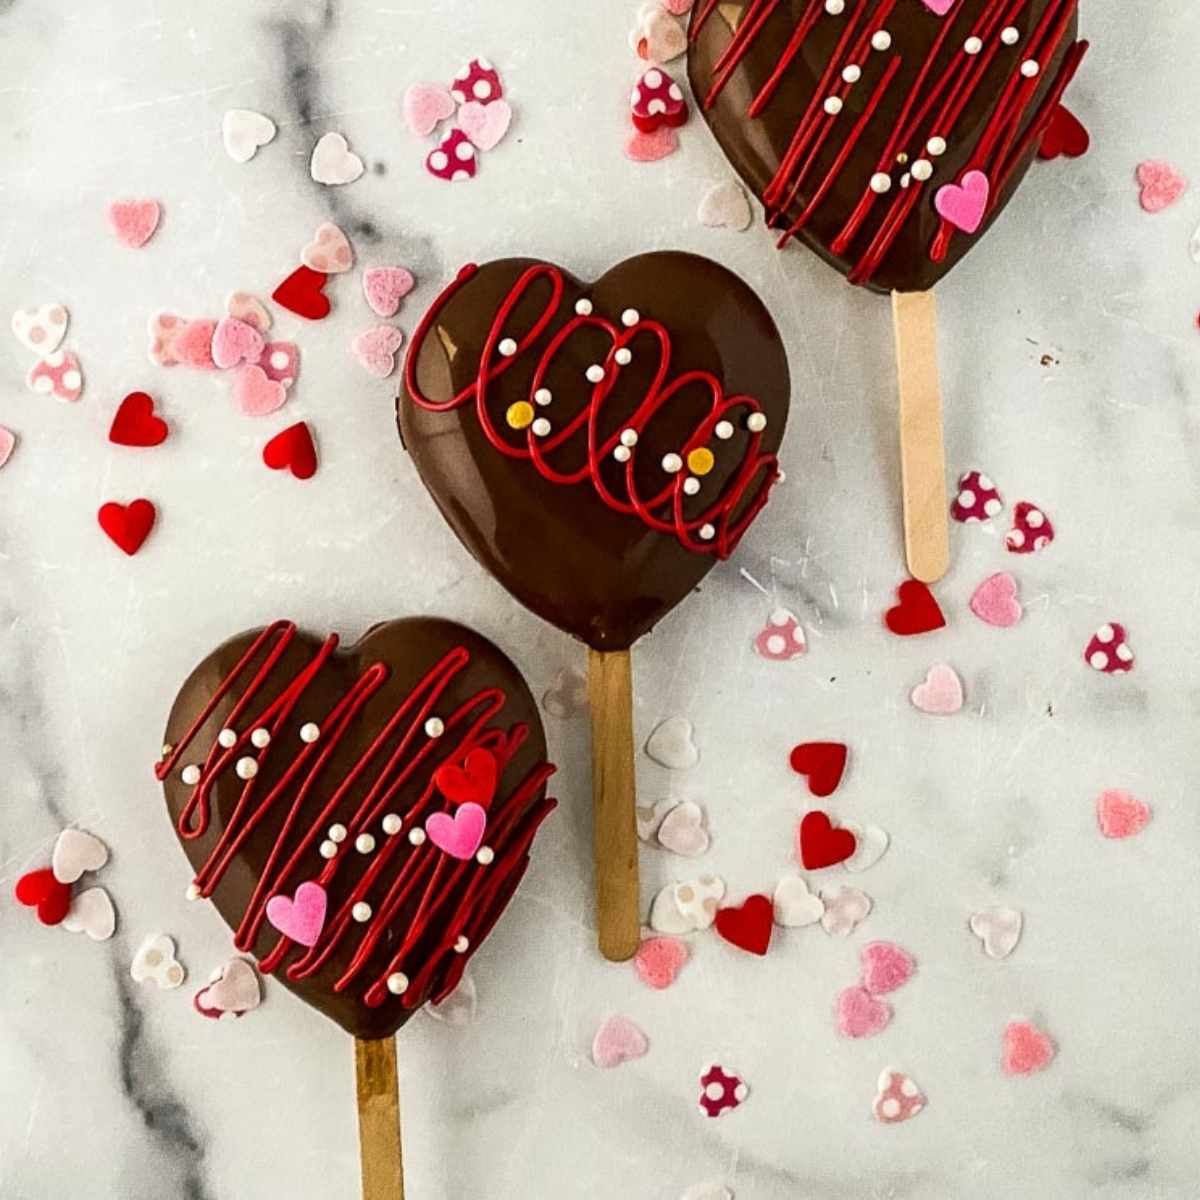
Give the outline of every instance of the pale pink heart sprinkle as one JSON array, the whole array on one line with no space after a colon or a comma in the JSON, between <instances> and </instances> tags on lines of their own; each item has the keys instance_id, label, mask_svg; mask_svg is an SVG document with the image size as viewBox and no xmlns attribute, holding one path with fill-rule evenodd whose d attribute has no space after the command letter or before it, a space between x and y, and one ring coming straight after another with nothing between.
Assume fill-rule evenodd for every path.
<instances>
[{"instance_id":1,"label":"pale pink heart sprinkle","mask_svg":"<svg viewBox=\"0 0 1200 1200\"><path fill-rule=\"evenodd\" d=\"M448 89L439 84L425 83L416 83L407 88L402 101L402 113L408 129L417 137L425 137L432 133L438 123L454 114L456 105Z\"/></svg>"},{"instance_id":2,"label":"pale pink heart sprinkle","mask_svg":"<svg viewBox=\"0 0 1200 1200\"><path fill-rule=\"evenodd\" d=\"M353 264L354 258L350 242L341 228L329 221L318 226L312 241L301 250L301 262L312 270L328 275L344 273L350 269Z\"/></svg>"},{"instance_id":3,"label":"pale pink heart sprinkle","mask_svg":"<svg viewBox=\"0 0 1200 1200\"><path fill-rule=\"evenodd\" d=\"M634 962L636 971L643 983L656 990L664 990L674 982L679 971L688 960L689 951L685 943L674 937L651 937L641 942L635 956Z\"/></svg>"},{"instance_id":4,"label":"pale pink heart sprinkle","mask_svg":"<svg viewBox=\"0 0 1200 1200\"><path fill-rule=\"evenodd\" d=\"M938 16L944 16L953 6L957 0L923 0L925 7Z\"/></svg>"},{"instance_id":5,"label":"pale pink heart sprinkle","mask_svg":"<svg viewBox=\"0 0 1200 1200\"><path fill-rule=\"evenodd\" d=\"M215 981L198 993L196 999L197 1007L224 1013L242 1014L257 1007L261 1001L261 990L257 975L253 967L243 959L234 958L222 969Z\"/></svg>"},{"instance_id":6,"label":"pale pink heart sprinkle","mask_svg":"<svg viewBox=\"0 0 1200 1200\"><path fill-rule=\"evenodd\" d=\"M930 668L924 681L912 690L911 702L918 710L929 715L952 715L962 708L964 700L961 680L952 667L944 663L937 663Z\"/></svg>"},{"instance_id":7,"label":"pale pink heart sprinkle","mask_svg":"<svg viewBox=\"0 0 1200 1200\"><path fill-rule=\"evenodd\" d=\"M9 461L16 444L16 436L11 430L4 426L0 425L0 469Z\"/></svg>"},{"instance_id":8,"label":"pale pink heart sprinkle","mask_svg":"<svg viewBox=\"0 0 1200 1200\"><path fill-rule=\"evenodd\" d=\"M52 853L52 868L54 876L60 883L71 884L79 880L84 873L97 871L107 863L109 855L107 846L96 836L83 830L67 828L58 835Z\"/></svg>"},{"instance_id":9,"label":"pale pink heart sprinkle","mask_svg":"<svg viewBox=\"0 0 1200 1200\"><path fill-rule=\"evenodd\" d=\"M910 953L894 943L878 941L867 944L860 953L860 961L862 968L862 987L872 995L886 994L899 988L910 980L916 969L916 962Z\"/></svg>"},{"instance_id":10,"label":"pale pink heart sprinkle","mask_svg":"<svg viewBox=\"0 0 1200 1200\"><path fill-rule=\"evenodd\" d=\"M1003 1037L1002 1070L1008 1075L1022 1075L1040 1071L1050 1064L1057 1052L1053 1042L1041 1029L1029 1022L1017 1021L1009 1024L1005 1029Z\"/></svg>"},{"instance_id":11,"label":"pale pink heart sprinkle","mask_svg":"<svg viewBox=\"0 0 1200 1200\"><path fill-rule=\"evenodd\" d=\"M228 369L243 363L253 365L260 362L264 348L264 340L259 330L252 325L237 318L226 316L219 321L213 335L211 347L211 357L215 366L221 369Z\"/></svg>"},{"instance_id":12,"label":"pale pink heart sprinkle","mask_svg":"<svg viewBox=\"0 0 1200 1200\"><path fill-rule=\"evenodd\" d=\"M618 1015L606 1019L597 1030L592 1043L592 1058L596 1066L606 1069L610 1069L643 1056L647 1053L649 1046L648 1039L642 1030L627 1017Z\"/></svg>"},{"instance_id":13,"label":"pale pink heart sprinkle","mask_svg":"<svg viewBox=\"0 0 1200 1200\"><path fill-rule=\"evenodd\" d=\"M879 1033L889 1024L892 1016L892 1009L886 1002L877 998L860 985L842 990L837 999L836 1014L838 1030L845 1036L852 1038L863 1038Z\"/></svg>"},{"instance_id":14,"label":"pale pink heart sprinkle","mask_svg":"<svg viewBox=\"0 0 1200 1200\"><path fill-rule=\"evenodd\" d=\"M263 416L275 411L286 402L287 396L286 388L282 383L269 378L263 368L257 365L249 365L241 367L233 378L233 397L240 411L247 416Z\"/></svg>"},{"instance_id":15,"label":"pale pink heart sprinkle","mask_svg":"<svg viewBox=\"0 0 1200 1200\"><path fill-rule=\"evenodd\" d=\"M477 101L467 101L458 110L458 126L479 150L486 151L494 149L507 133L512 119L512 109L506 100L498 99L485 104Z\"/></svg>"},{"instance_id":16,"label":"pale pink heart sprinkle","mask_svg":"<svg viewBox=\"0 0 1200 1200\"><path fill-rule=\"evenodd\" d=\"M157 229L161 215L159 202L148 199L115 201L109 206L108 215L109 221L119 241L127 247L135 249L145 245Z\"/></svg>"},{"instance_id":17,"label":"pale pink heart sprinkle","mask_svg":"<svg viewBox=\"0 0 1200 1200\"><path fill-rule=\"evenodd\" d=\"M175 360L194 369L203 370L215 370L215 365L212 355L212 342L218 325L217 321L205 319L187 321L180 331L175 335L172 347Z\"/></svg>"},{"instance_id":18,"label":"pale pink heart sprinkle","mask_svg":"<svg viewBox=\"0 0 1200 1200\"><path fill-rule=\"evenodd\" d=\"M1110 789L1104 791L1097 801L1097 818L1100 830L1106 838L1119 839L1133 836L1141 832L1153 815L1149 805L1123 790Z\"/></svg>"},{"instance_id":19,"label":"pale pink heart sprinkle","mask_svg":"<svg viewBox=\"0 0 1200 1200\"><path fill-rule=\"evenodd\" d=\"M385 318L391 318L398 311L401 301L412 289L415 283L414 277L407 269L400 267L372 267L363 272L363 285L364 295L369 306L376 315Z\"/></svg>"},{"instance_id":20,"label":"pale pink heart sprinkle","mask_svg":"<svg viewBox=\"0 0 1200 1200\"><path fill-rule=\"evenodd\" d=\"M403 341L403 334L399 329L389 325L379 325L357 336L352 343L353 351L365 369L378 378L387 378L395 369L395 356Z\"/></svg>"},{"instance_id":21,"label":"pale pink heart sprinkle","mask_svg":"<svg viewBox=\"0 0 1200 1200\"><path fill-rule=\"evenodd\" d=\"M272 319L268 310L254 295L243 291L234 291L227 299L227 314L252 326L262 334L267 334L272 324Z\"/></svg>"},{"instance_id":22,"label":"pale pink heart sprinkle","mask_svg":"<svg viewBox=\"0 0 1200 1200\"><path fill-rule=\"evenodd\" d=\"M1138 165L1136 174L1140 187L1139 203L1145 212L1154 213L1162 211L1177 201L1186 191L1187 181L1170 163L1159 161L1145 161Z\"/></svg>"},{"instance_id":23,"label":"pale pink heart sprinkle","mask_svg":"<svg viewBox=\"0 0 1200 1200\"><path fill-rule=\"evenodd\" d=\"M645 133L634 130L624 144L624 155L633 162L642 163L657 161L668 156L678 149L679 141L677 132L674 128L663 126L651 133Z\"/></svg>"},{"instance_id":24,"label":"pale pink heart sprinkle","mask_svg":"<svg viewBox=\"0 0 1200 1200\"><path fill-rule=\"evenodd\" d=\"M327 894L322 886L311 880L300 884L292 898L282 895L273 896L267 901L266 912L267 918L271 925L297 944L312 948L318 940L324 925L327 905Z\"/></svg>"},{"instance_id":25,"label":"pale pink heart sprinkle","mask_svg":"<svg viewBox=\"0 0 1200 1200\"><path fill-rule=\"evenodd\" d=\"M1017 582L1010 573L1000 572L989 577L978 586L970 600L970 609L978 618L990 625L1001 628L1014 627L1021 619L1024 610L1017 596Z\"/></svg>"},{"instance_id":26,"label":"pale pink heart sprinkle","mask_svg":"<svg viewBox=\"0 0 1200 1200\"><path fill-rule=\"evenodd\" d=\"M964 174L961 184L948 184L939 189L935 196L935 207L939 214L952 225L968 235L976 232L982 224L987 208L990 191L990 185L987 175L976 169Z\"/></svg>"},{"instance_id":27,"label":"pale pink heart sprinkle","mask_svg":"<svg viewBox=\"0 0 1200 1200\"><path fill-rule=\"evenodd\" d=\"M453 816L443 812L435 813L426 818L425 830L431 842L446 853L459 860L470 860L481 845L487 822L486 810L478 803L468 802L458 806Z\"/></svg>"}]
</instances>

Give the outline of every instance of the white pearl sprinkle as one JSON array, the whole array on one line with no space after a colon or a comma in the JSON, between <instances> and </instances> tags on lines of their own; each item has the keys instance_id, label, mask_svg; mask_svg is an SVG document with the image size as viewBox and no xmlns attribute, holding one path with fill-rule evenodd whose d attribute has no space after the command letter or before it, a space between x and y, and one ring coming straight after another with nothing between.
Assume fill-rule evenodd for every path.
<instances>
[{"instance_id":1,"label":"white pearl sprinkle","mask_svg":"<svg viewBox=\"0 0 1200 1200\"><path fill-rule=\"evenodd\" d=\"M269 745L271 738L270 732L266 729L261 727L252 731L251 738L251 742L254 747L261 749Z\"/></svg>"},{"instance_id":2,"label":"white pearl sprinkle","mask_svg":"<svg viewBox=\"0 0 1200 1200\"><path fill-rule=\"evenodd\" d=\"M638 432L630 427L622 431L620 435L620 442L627 447L632 447L636 445L638 441Z\"/></svg>"},{"instance_id":3,"label":"white pearl sprinkle","mask_svg":"<svg viewBox=\"0 0 1200 1200\"><path fill-rule=\"evenodd\" d=\"M189 764L182 769L181 776L182 782L189 786L197 784L200 780L201 776L201 770L199 766L195 764Z\"/></svg>"},{"instance_id":4,"label":"white pearl sprinkle","mask_svg":"<svg viewBox=\"0 0 1200 1200\"><path fill-rule=\"evenodd\" d=\"M310 722L303 725L300 731L300 737L302 741L310 744L316 742L320 735L320 729L317 724Z\"/></svg>"},{"instance_id":5,"label":"white pearl sprinkle","mask_svg":"<svg viewBox=\"0 0 1200 1200\"><path fill-rule=\"evenodd\" d=\"M551 431L552 426L549 420L545 418L538 418L531 424L531 430L535 437L546 437Z\"/></svg>"},{"instance_id":6,"label":"white pearl sprinkle","mask_svg":"<svg viewBox=\"0 0 1200 1200\"><path fill-rule=\"evenodd\" d=\"M727 440L733 437L735 431L732 423L727 420L720 420L714 428L714 432L717 438L723 440Z\"/></svg>"},{"instance_id":7,"label":"white pearl sprinkle","mask_svg":"<svg viewBox=\"0 0 1200 1200\"><path fill-rule=\"evenodd\" d=\"M860 67L855 64L850 64L845 67L842 72L842 79L849 84L853 84L857 82L861 79L862 72Z\"/></svg>"},{"instance_id":8,"label":"white pearl sprinkle","mask_svg":"<svg viewBox=\"0 0 1200 1200\"><path fill-rule=\"evenodd\" d=\"M829 96L824 102L824 111L830 115L837 115L842 111L843 105L843 101L838 96Z\"/></svg>"},{"instance_id":9,"label":"white pearl sprinkle","mask_svg":"<svg viewBox=\"0 0 1200 1200\"><path fill-rule=\"evenodd\" d=\"M945 153L947 146L946 140L939 136L934 136L929 139L926 145L927 152L934 157L938 157Z\"/></svg>"},{"instance_id":10,"label":"white pearl sprinkle","mask_svg":"<svg viewBox=\"0 0 1200 1200\"><path fill-rule=\"evenodd\" d=\"M885 30L879 30L872 36L871 43L874 50L882 52L890 49L892 42L891 34Z\"/></svg>"},{"instance_id":11,"label":"white pearl sprinkle","mask_svg":"<svg viewBox=\"0 0 1200 1200\"><path fill-rule=\"evenodd\" d=\"M598 383L604 379L605 373L603 366L596 364L592 364L585 370L585 376L589 382Z\"/></svg>"},{"instance_id":12,"label":"white pearl sprinkle","mask_svg":"<svg viewBox=\"0 0 1200 1200\"><path fill-rule=\"evenodd\" d=\"M387 979L387 989L394 995L401 995L407 990L409 983L407 976L400 972L396 972L389 975Z\"/></svg>"},{"instance_id":13,"label":"white pearl sprinkle","mask_svg":"<svg viewBox=\"0 0 1200 1200\"><path fill-rule=\"evenodd\" d=\"M409 840L412 845L417 846L423 844L426 840L426 835L424 830L418 827L415 827L409 831Z\"/></svg>"},{"instance_id":14,"label":"white pearl sprinkle","mask_svg":"<svg viewBox=\"0 0 1200 1200\"><path fill-rule=\"evenodd\" d=\"M424 727L424 731L429 738L438 738L442 736L445 730L444 722L439 717L432 716L426 720Z\"/></svg>"},{"instance_id":15,"label":"white pearl sprinkle","mask_svg":"<svg viewBox=\"0 0 1200 1200\"><path fill-rule=\"evenodd\" d=\"M338 851L337 844L330 840L323 840L319 847L319 851L322 857L326 859L331 859L335 857Z\"/></svg>"},{"instance_id":16,"label":"white pearl sprinkle","mask_svg":"<svg viewBox=\"0 0 1200 1200\"><path fill-rule=\"evenodd\" d=\"M190 901L195 901L199 899L201 895L200 888L194 882L189 884L185 892L186 899Z\"/></svg>"},{"instance_id":17,"label":"white pearl sprinkle","mask_svg":"<svg viewBox=\"0 0 1200 1200\"><path fill-rule=\"evenodd\" d=\"M700 491L701 485L700 480L693 476L688 476L683 483L683 491L688 495L695 495Z\"/></svg>"},{"instance_id":18,"label":"white pearl sprinkle","mask_svg":"<svg viewBox=\"0 0 1200 1200\"><path fill-rule=\"evenodd\" d=\"M1000 35L1001 41L1006 45L1014 45L1020 40L1020 34L1018 29L1013 26L1008 26L1003 29Z\"/></svg>"},{"instance_id":19,"label":"white pearl sprinkle","mask_svg":"<svg viewBox=\"0 0 1200 1200\"><path fill-rule=\"evenodd\" d=\"M258 771L258 764L252 757L246 756L238 760L235 767L236 773L242 780L249 780L255 777Z\"/></svg>"},{"instance_id":20,"label":"white pearl sprinkle","mask_svg":"<svg viewBox=\"0 0 1200 1200\"><path fill-rule=\"evenodd\" d=\"M331 826L328 832L329 839L336 843L340 843L344 841L348 835L348 831L344 825L338 823Z\"/></svg>"},{"instance_id":21,"label":"white pearl sprinkle","mask_svg":"<svg viewBox=\"0 0 1200 1200\"><path fill-rule=\"evenodd\" d=\"M491 847L485 845L478 850L476 856L476 861L481 865L488 865L494 861L494 852Z\"/></svg>"},{"instance_id":22,"label":"white pearl sprinkle","mask_svg":"<svg viewBox=\"0 0 1200 1200\"><path fill-rule=\"evenodd\" d=\"M981 51L983 47L983 42L978 36L971 36L966 39L963 48L965 53L972 56L978 55Z\"/></svg>"},{"instance_id":23,"label":"white pearl sprinkle","mask_svg":"<svg viewBox=\"0 0 1200 1200\"><path fill-rule=\"evenodd\" d=\"M617 462L626 463L630 461L632 457L632 452L626 445L617 445L613 451L613 457Z\"/></svg>"},{"instance_id":24,"label":"white pearl sprinkle","mask_svg":"<svg viewBox=\"0 0 1200 1200\"><path fill-rule=\"evenodd\" d=\"M365 855L373 852L376 846L375 838L370 833L362 833L356 838L355 847L358 852Z\"/></svg>"},{"instance_id":25,"label":"white pearl sprinkle","mask_svg":"<svg viewBox=\"0 0 1200 1200\"><path fill-rule=\"evenodd\" d=\"M575 313L581 316L587 316L592 314L593 310L593 304L588 298L580 298L575 305Z\"/></svg>"},{"instance_id":26,"label":"white pearl sprinkle","mask_svg":"<svg viewBox=\"0 0 1200 1200\"><path fill-rule=\"evenodd\" d=\"M891 190L892 184L892 179L887 173L879 172L872 175L870 182L870 186L873 191L878 194L884 194Z\"/></svg>"},{"instance_id":27,"label":"white pearl sprinkle","mask_svg":"<svg viewBox=\"0 0 1200 1200\"><path fill-rule=\"evenodd\" d=\"M621 366L628 365L632 360L632 352L626 347L622 347L617 349L614 355L615 361Z\"/></svg>"},{"instance_id":28,"label":"white pearl sprinkle","mask_svg":"<svg viewBox=\"0 0 1200 1200\"><path fill-rule=\"evenodd\" d=\"M667 454L662 458L661 463L662 469L669 474L676 474L682 469L683 463L682 458L677 454L672 452Z\"/></svg>"},{"instance_id":29,"label":"white pearl sprinkle","mask_svg":"<svg viewBox=\"0 0 1200 1200\"><path fill-rule=\"evenodd\" d=\"M622 324L627 327L632 327L638 324L641 318L638 310L630 308L623 311L621 315Z\"/></svg>"},{"instance_id":30,"label":"white pearl sprinkle","mask_svg":"<svg viewBox=\"0 0 1200 1200\"><path fill-rule=\"evenodd\" d=\"M351 915L356 922L363 923L369 920L372 914L372 910L369 904L360 901L355 903L351 911Z\"/></svg>"},{"instance_id":31,"label":"white pearl sprinkle","mask_svg":"<svg viewBox=\"0 0 1200 1200\"><path fill-rule=\"evenodd\" d=\"M1037 76L1040 70L1040 66L1037 61L1030 59L1023 62L1020 69L1022 76L1029 78L1033 78Z\"/></svg>"},{"instance_id":32,"label":"white pearl sprinkle","mask_svg":"<svg viewBox=\"0 0 1200 1200\"><path fill-rule=\"evenodd\" d=\"M540 406L548 406L552 401L552 393L548 388L542 387L536 390L534 394L534 402Z\"/></svg>"},{"instance_id":33,"label":"white pearl sprinkle","mask_svg":"<svg viewBox=\"0 0 1200 1200\"><path fill-rule=\"evenodd\" d=\"M911 173L913 178L922 182L927 181L933 175L933 165L928 159L918 159L913 164Z\"/></svg>"},{"instance_id":34,"label":"white pearl sprinkle","mask_svg":"<svg viewBox=\"0 0 1200 1200\"><path fill-rule=\"evenodd\" d=\"M236 733L232 729L226 728L220 731L217 738L218 744L224 748L231 748L236 745L238 739Z\"/></svg>"},{"instance_id":35,"label":"white pearl sprinkle","mask_svg":"<svg viewBox=\"0 0 1200 1200\"><path fill-rule=\"evenodd\" d=\"M761 432L766 428L767 422L767 418L765 414L760 412L754 412L749 415L746 420L747 428L753 432Z\"/></svg>"},{"instance_id":36,"label":"white pearl sprinkle","mask_svg":"<svg viewBox=\"0 0 1200 1200\"><path fill-rule=\"evenodd\" d=\"M393 836L400 832L402 827L402 819L398 814L390 813L383 818L382 825L383 831L389 836Z\"/></svg>"},{"instance_id":37,"label":"white pearl sprinkle","mask_svg":"<svg viewBox=\"0 0 1200 1200\"><path fill-rule=\"evenodd\" d=\"M454 946L455 953L464 954L469 948L470 943L465 935L460 935L456 940Z\"/></svg>"},{"instance_id":38,"label":"white pearl sprinkle","mask_svg":"<svg viewBox=\"0 0 1200 1200\"><path fill-rule=\"evenodd\" d=\"M828 14L836 16L840 15L844 12L845 4L845 0L825 0L825 9Z\"/></svg>"},{"instance_id":39,"label":"white pearl sprinkle","mask_svg":"<svg viewBox=\"0 0 1200 1200\"><path fill-rule=\"evenodd\" d=\"M712 540L715 536L715 527L709 523L705 523L699 530L699 537L704 541Z\"/></svg>"},{"instance_id":40,"label":"white pearl sprinkle","mask_svg":"<svg viewBox=\"0 0 1200 1200\"><path fill-rule=\"evenodd\" d=\"M515 340L511 338L506 338L501 340L498 346L498 350L501 355L507 357L513 356L516 352L517 348L517 344Z\"/></svg>"}]
</instances>

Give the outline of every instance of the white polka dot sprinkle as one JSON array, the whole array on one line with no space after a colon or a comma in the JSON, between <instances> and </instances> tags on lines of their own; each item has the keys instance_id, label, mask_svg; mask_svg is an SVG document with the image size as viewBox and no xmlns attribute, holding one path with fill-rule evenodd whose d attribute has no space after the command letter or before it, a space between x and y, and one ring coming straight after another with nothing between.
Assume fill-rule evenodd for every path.
<instances>
[{"instance_id":1,"label":"white polka dot sprinkle","mask_svg":"<svg viewBox=\"0 0 1200 1200\"><path fill-rule=\"evenodd\" d=\"M189 764L182 769L181 776L182 782L187 785L194 785L200 782L201 776L201 770L199 766L195 764Z\"/></svg>"},{"instance_id":2,"label":"white polka dot sprinkle","mask_svg":"<svg viewBox=\"0 0 1200 1200\"><path fill-rule=\"evenodd\" d=\"M373 852L376 846L375 838L370 833L362 833L356 838L355 845L356 850L361 854L365 855Z\"/></svg>"},{"instance_id":3,"label":"white polka dot sprinkle","mask_svg":"<svg viewBox=\"0 0 1200 1200\"><path fill-rule=\"evenodd\" d=\"M252 757L246 756L239 759L236 764L235 769L238 776L244 780L249 780L255 777L258 771L258 764Z\"/></svg>"},{"instance_id":4,"label":"white polka dot sprinkle","mask_svg":"<svg viewBox=\"0 0 1200 1200\"><path fill-rule=\"evenodd\" d=\"M387 989L394 995L401 995L407 990L409 983L407 976L400 972L394 972L387 977Z\"/></svg>"},{"instance_id":5,"label":"white polka dot sprinkle","mask_svg":"<svg viewBox=\"0 0 1200 1200\"><path fill-rule=\"evenodd\" d=\"M516 352L517 348L517 344L515 340L511 338L503 338L498 345L498 350L501 355L507 357L513 356Z\"/></svg>"},{"instance_id":6,"label":"white polka dot sprinkle","mask_svg":"<svg viewBox=\"0 0 1200 1200\"><path fill-rule=\"evenodd\" d=\"M399 833L402 828L402 819L398 814L390 813L383 818L382 825L383 831L389 836L393 836Z\"/></svg>"},{"instance_id":7,"label":"white polka dot sprinkle","mask_svg":"<svg viewBox=\"0 0 1200 1200\"><path fill-rule=\"evenodd\" d=\"M372 910L369 904L361 901L355 903L351 911L351 915L356 922L363 923L369 920L372 914Z\"/></svg>"},{"instance_id":8,"label":"white polka dot sprinkle","mask_svg":"<svg viewBox=\"0 0 1200 1200\"><path fill-rule=\"evenodd\" d=\"M494 860L494 852L492 848L486 845L481 847L476 854L476 861L481 865L490 865Z\"/></svg>"},{"instance_id":9,"label":"white polka dot sprinkle","mask_svg":"<svg viewBox=\"0 0 1200 1200\"><path fill-rule=\"evenodd\" d=\"M426 721L424 725L424 731L429 738L438 738L442 736L445 730L444 722L439 718L435 716L431 716Z\"/></svg>"},{"instance_id":10,"label":"white polka dot sprinkle","mask_svg":"<svg viewBox=\"0 0 1200 1200\"><path fill-rule=\"evenodd\" d=\"M224 748L231 748L236 745L238 739L236 733L232 729L226 728L220 731L217 738L218 744Z\"/></svg>"},{"instance_id":11,"label":"white polka dot sprinkle","mask_svg":"<svg viewBox=\"0 0 1200 1200\"><path fill-rule=\"evenodd\" d=\"M586 316L593 314L593 303L588 298L581 298L575 302L575 311L577 315ZM657 84L653 84L650 86L657 86Z\"/></svg>"},{"instance_id":12,"label":"white polka dot sprinkle","mask_svg":"<svg viewBox=\"0 0 1200 1200\"><path fill-rule=\"evenodd\" d=\"M348 831L344 825L339 823L331 826L328 832L329 839L336 843L340 843L344 841L348 835Z\"/></svg>"},{"instance_id":13,"label":"white polka dot sprinkle","mask_svg":"<svg viewBox=\"0 0 1200 1200\"><path fill-rule=\"evenodd\" d=\"M426 840L426 832L417 826L409 831L409 840L412 845L417 846L422 845Z\"/></svg>"},{"instance_id":14,"label":"white polka dot sprinkle","mask_svg":"<svg viewBox=\"0 0 1200 1200\"><path fill-rule=\"evenodd\" d=\"M317 724L310 722L302 726L300 732L300 737L303 742L311 744L315 742L319 739L320 733L320 729Z\"/></svg>"},{"instance_id":15,"label":"white polka dot sprinkle","mask_svg":"<svg viewBox=\"0 0 1200 1200\"><path fill-rule=\"evenodd\" d=\"M592 364L585 370L585 376L589 382L594 384L602 381L606 375L603 366L596 364Z\"/></svg>"},{"instance_id":16,"label":"white polka dot sprinkle","mask_svg":"<svg viewBox=\"0 0 1200 1200\"><path fill-rule=\"evenodd\" d=\"M261 727L252 731L251 740L252 745L260 749L267 747L271 740L270 732L266 729Z\"/></svg>"}]
</instances>

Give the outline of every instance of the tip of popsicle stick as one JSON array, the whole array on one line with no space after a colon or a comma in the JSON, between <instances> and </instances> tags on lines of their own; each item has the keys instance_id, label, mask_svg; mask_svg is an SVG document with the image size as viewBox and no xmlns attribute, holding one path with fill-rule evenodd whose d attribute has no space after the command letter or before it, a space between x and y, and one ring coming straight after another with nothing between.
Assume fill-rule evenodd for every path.
<instances>
[{"instance_id":1,"label":"tip of popsicle stick","mask_svg":"<svg viewBox=\"0 0 1200 1200\"><path fill-rule=\"evenodd\" d=\"M641 940L639 923L632 929L600 929L598 943L601 954L607 960L615 963L626 962L633 958L637 951Z\"/></svg>"},{"instance_id":2,"label":"tip of popsicle stick","mask_svg":"<svg viewBox=\"0 0 1200 1200\"><path fill-rule=\"evenodd\" d=\"M926 540L906 546L906 558L909 571L913 578L927 584L932 584L941 580L949 569L949 548L947 540L934 536Z\"/></svg>"}]
</instances>

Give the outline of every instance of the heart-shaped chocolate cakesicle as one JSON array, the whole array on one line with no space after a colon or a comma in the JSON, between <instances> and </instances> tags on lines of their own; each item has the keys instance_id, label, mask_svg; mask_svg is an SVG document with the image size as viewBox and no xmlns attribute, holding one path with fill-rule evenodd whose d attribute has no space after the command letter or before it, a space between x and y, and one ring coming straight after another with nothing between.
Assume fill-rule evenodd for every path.
<instances>
[{"instance_id":1,"label":"heart-shaped chocolate cakesicle","mask_svg":"<svg viewBox=\"0 0 1200 1200\"><path fill-rule=\"evenodd\" d=\"M906 533L910 569L927 583L943 574L949 557L932 288L975 244L1015 194L1088 47L1076 39L1078 0L697 0L690 23L689 78L705 119L735 169L760 200L781 247L797 237L854 283L894 294L900 380Z\"/></svg>"},{"instance_id":2,"label":"heart-shaped chocolate cakesicle","mask_svg":"<svg viewBox=\"0 0 1200 1200\"><path fill-rule=\"evenodd\" d=\"M398 409L400 434L430 492L465 547L523 604L590 646L600 943L604 954L617 959L632 957L639 938L629 647L697 586L716 562L731 555L780 476L776 455L786 422L790 388L786 354L769 312L745 282L716 263L684 253L662 252L629 259L588 284L549 262L515 258L465 268L435 302L412 337Z\"/></svg>"}]
</instances>

